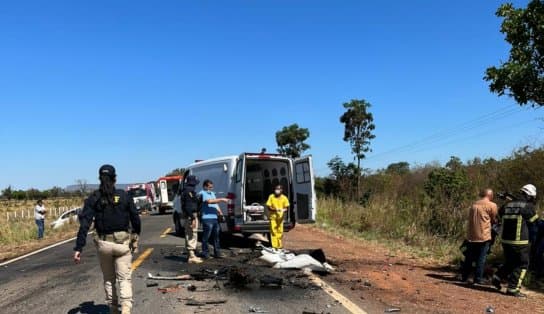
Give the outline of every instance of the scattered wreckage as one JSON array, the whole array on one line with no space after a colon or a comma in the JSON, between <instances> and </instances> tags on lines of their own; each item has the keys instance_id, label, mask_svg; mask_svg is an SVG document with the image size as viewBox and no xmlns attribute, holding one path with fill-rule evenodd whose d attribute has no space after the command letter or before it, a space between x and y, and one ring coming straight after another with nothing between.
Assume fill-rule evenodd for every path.
<instances>
[{"instance_id":1,"label":"scattered wreckage","mask_svg":"<svg viewBox=\"0 0 544 314\"><path fill-rule=\"evenodd\" d=\"M208 265L180 274L171 275L167 274L156 274L148 273L146 287L155 287L159 293L166 294L181 291L188 293L196 293L223 289L228 288L236 290L259 289L282 289L287 286L303 289L321 289L311 280L313 273L326 274L333 272L334 268L329 264L322 249L293 252L282 250L276 250L258 245L257 250L246 250L232 253L232 258L240 257L234 260L224 259L220 261L226 265ZM189 294L188 298L177 298L181 302L195 308L195 313L204 312L228 302L223 299L204 299L207 294L195 295ZM269 313L258 306L251 306L248 311L254 313ZM198 286L197 282L214 282L213 286ZM175 283L164 286L158 284L162 281L169 281Z\"/></svg>"}]
</instances>

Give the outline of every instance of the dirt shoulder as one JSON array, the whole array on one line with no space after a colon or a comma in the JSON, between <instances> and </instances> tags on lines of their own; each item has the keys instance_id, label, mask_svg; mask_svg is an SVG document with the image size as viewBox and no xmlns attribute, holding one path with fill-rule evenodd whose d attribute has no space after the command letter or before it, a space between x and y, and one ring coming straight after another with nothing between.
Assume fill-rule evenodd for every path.
<instances>
[{"instance_id":1,"label":"dirt shoulder","mask_svg":"<svg viewBox=\"0 0 544 314\"><path fill-rule=\"evenodd\" d=\"M456 281L456 274L450 265L437 263L430 259L416 258L404 252L394 252L382 245L363 240L347 238L312 227L298 225L294 230L286 234L285 242L288 249L297 249L320 248L324 250L328 258L338 265L339 272L324 278L352 300L362 300L364 304L369 304L369 313L383 313L386 308L400 308L403 313L485 313L487 307L491 306L496 313L544 313L544 299L540 293L530 292L528 299L518 299L501 294L492 287L480 287L463 285Z\"/></svg>"}]
</instances>

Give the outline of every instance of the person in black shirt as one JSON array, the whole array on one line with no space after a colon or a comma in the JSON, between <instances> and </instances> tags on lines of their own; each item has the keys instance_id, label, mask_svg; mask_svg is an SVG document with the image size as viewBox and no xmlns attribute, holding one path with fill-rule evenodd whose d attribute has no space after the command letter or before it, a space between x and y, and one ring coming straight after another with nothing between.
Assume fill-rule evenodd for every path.
<instances>
[{"instance_id":1,"label":"person in black shirt","mask_svg":"<svg viewBox=\"0 0 544 314\"><path fill-rule=\"evenodd\" d=\"M186 181L180 195L181 199L181 203L182 213L185 218L185 244L188 256L188 262L190 263L199 264L203 262L201 258L197 257L195 253L197 245L198 233L198 227L199 223L198 218L199 202L199 198L197 194L196 187L199 183L199 179L192 175L187 177Z\"/></svg>"},{"instance_id":2,"label":"person in black shirt","mask_svg":"<svg viewBox=\"0 0 544 314\"><path fill-rule=\"evenodd\" d=\"M93 240L96 246L104 281L104 287L106 294L106 301L110 307L110 313L119 313L119 305L121 305L121 314L127 314L131 312L133 302L132 295L131 270L132 254L138 250L138 239L141 229L141 222L132 198L128 196L126 191L115 189L116 175L114 166L104 164L99 170L100 188L85 200L84 207L79 217L80 225L74 250L74 260L77 265L81 262L82 250L86 243L87 234L93 221L96 229ZM115 281L119 282L119 299L118 301Z\"/></svg>"}]
</instances>

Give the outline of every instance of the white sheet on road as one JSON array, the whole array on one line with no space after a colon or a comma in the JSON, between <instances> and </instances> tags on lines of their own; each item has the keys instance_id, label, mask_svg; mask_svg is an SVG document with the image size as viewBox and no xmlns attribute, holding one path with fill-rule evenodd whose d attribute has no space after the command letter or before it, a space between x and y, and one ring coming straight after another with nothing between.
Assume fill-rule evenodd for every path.
<instances>
[{"instance_id":1,"label":"white sheet on road","mask_svg":"<svg viewBox=\"0 0 544 314\"><path fill-rule=\"evenodd\" d=\"M260 259L274 266L272 268L281 269L311 269L312 271L323 272L330 272L334 269L326 263L321 263L309 255L305 254L297 255L293 254L289 254L282 252L277 252L267 249L263 249Z\"/></svg>"}]
</instances>

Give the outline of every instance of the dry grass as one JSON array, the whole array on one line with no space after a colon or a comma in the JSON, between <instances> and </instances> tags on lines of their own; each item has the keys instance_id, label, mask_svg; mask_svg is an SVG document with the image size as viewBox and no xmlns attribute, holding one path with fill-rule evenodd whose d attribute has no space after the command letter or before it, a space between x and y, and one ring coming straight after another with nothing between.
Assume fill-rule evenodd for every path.
<instances>
[{"instance_id":1,"label":"dry grass","mask_svg":"<svg viewBox=\"0 0 544 314\"><path fill-rule=\"evenodd\" d=\"M428 258L443 262L451 262L459 260L460 256L457 240L434 236L427 233L423 224L417 222L425 217L404 214L402 210L397 209L392 201L372 201L365 206L350 202L345 202L339 199L331 198L320 198L318 202L318 227L350 237L359 238L387 245L390 249L403 251L418 257ZM421 215L426 214L422 211Z\"/></svg>"},{"instance_id":2,"label":"dry grass","mask_svg":"<svg viewBox=\"0 0 544 314\"><path fill-rule=\"evenodd\" d=\"M72 223L55 230L48 227L46 228L44 240L36 240L37 233L36 226L33 226L29 223L25 223L22 230L24 231L12 236L7 243L0 241L0 261L1 261L20 256L35 250L55 243L64 240L74 237L77 233L77 230L79 226L77 223ZM0 239L4 231L3 227L0 227Z\"/></svg>"},{"instance_id":3,"label":"dry grass","mask_svg":"<svg viewBox=\"0 0 544 314\"><path fill-rule=\"evenodd\" d=\"M61 228L54 230L50 227L50 223L57 218L52 215L46 215L45 234L45 238L41 240L37 240L37 227L32 217L6 220L5 212L12 212L30 209L36 204L32 201L0 201L0 261L21 255L31 251L74 236L79 225L73 222L67 224ZM50 210L56 207L74 208L73 207L81 206L83 200L75 198L73 199L61 199L45 200L45 207Z\"/></svg>"}]
</instances>

